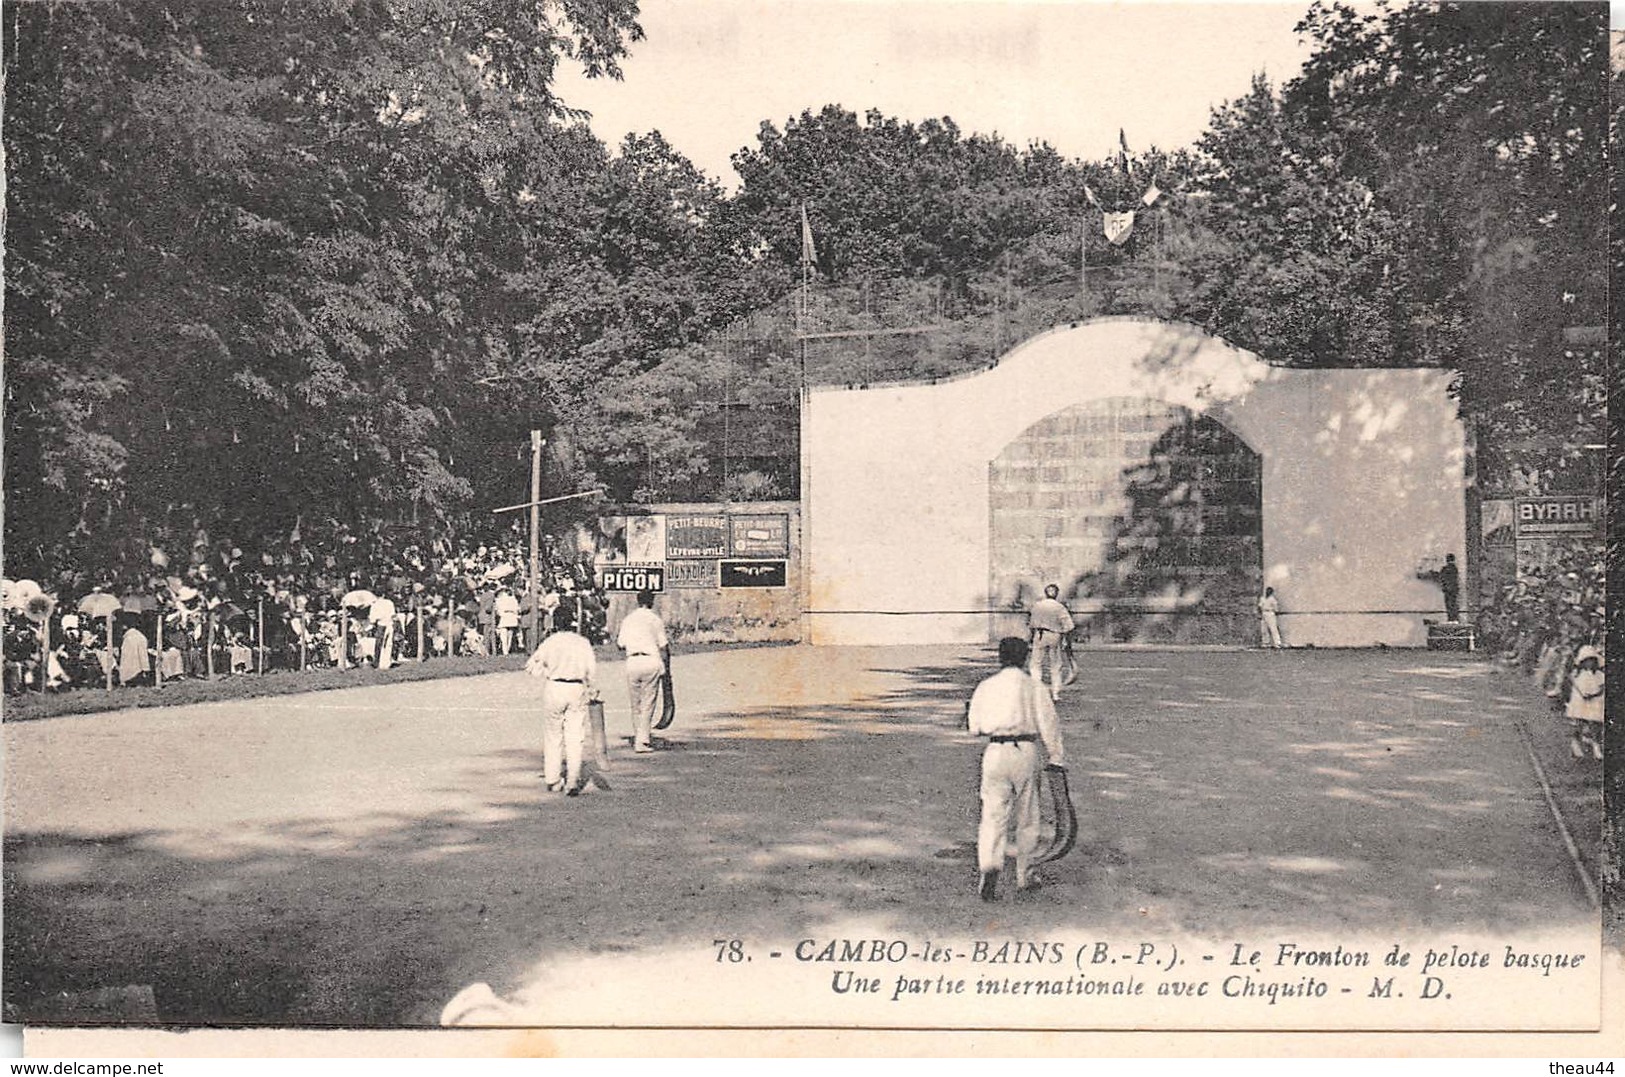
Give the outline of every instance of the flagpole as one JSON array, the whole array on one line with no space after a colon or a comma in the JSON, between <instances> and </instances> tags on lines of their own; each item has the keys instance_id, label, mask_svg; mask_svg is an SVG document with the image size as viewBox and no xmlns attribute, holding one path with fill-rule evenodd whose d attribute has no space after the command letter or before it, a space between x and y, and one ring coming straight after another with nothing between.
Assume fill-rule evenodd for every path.
<instances>
[{"instance_id":1,"label":"flagpole","mask_svg":"<svg viewBox=\"0 0 1625 1077\"><path fill-rule=\"evenodd\" d=\"M811 270L807 240L809 229L805 201L801 207L802 234L801 259L802 279L797 313L796 328L799 345L800 389L804 403L807 390L807 364L805 326L809 303L810 277Z\"/></svg>"},{"instance_id":2,"label":"flagpole","mask_svg":"<svg viewBox=\"0 0 1625 1077\"><path fill-rule=\"evenodd\" d=\"M1161 288L1161 262L1162 252L1160 218L1153 218L1151 223L1152 227L1152 243L1153 283L1154 291L1160 294Z\"/></svg>"},{"instance_id":3,"label":"flagpole","mask_svg":"<svg viewBox=\"0 0 1625 1077\"><path fill-rule=\"evenodd\" d=\"M801 619L801 643L811 643L809 608L811 587L808 547L810 488L808 461L808 445L807 416L810 399L807 372L807 352L806 323L809 299L811 264L809 247L810 227L804 200L801 206L801 257L802 279L796 319L799 365L798 437L800 444L798 467L798 489L801 505L799 520L799 572Z\"/></svg>"},{"instance_id":4,"label":"flagpole","mask_svg":"<svg viewBox=\"0 0 1625 1077\"><path fill-rule=\"evenodd\" d=\"M1083 211L1084 217L1080 230L1080 307L1087 302L1087 238L1090 226L1091 209L1104 213L1104 208L1089 185L1085 182L1083 189L1086 200L1088 204ZM1086 307L1081 313L1087 313Z\"/></svg>"},{"instance_id":5,"label":"flagpole","mask_svg":"<svg viewBox=\"0 0 1625 1077\"><path fill-rule=\"evenodd\" d=\"M1080 275L1079 282L1080 300L1087 300L1087 241L1088 225L1086 220L1081 220L1080 225Z\"/></svg>"}]
</instances>

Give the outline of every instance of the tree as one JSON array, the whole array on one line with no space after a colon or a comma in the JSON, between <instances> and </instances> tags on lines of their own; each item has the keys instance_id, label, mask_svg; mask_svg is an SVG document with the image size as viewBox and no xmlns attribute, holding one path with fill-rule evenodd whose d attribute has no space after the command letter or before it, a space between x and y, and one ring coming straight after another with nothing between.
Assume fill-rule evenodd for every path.
<instances>
[{"instance_id":1,"label":"tree","mask_svg":"<svg viewBox=\"0 0 1625 1077\"><path fill-rule=\"evenodd\" d=\"M570 225L551 233L528 207L555 193L552 205L587 207L579 192L603 170L603 148L574 126L548 88L561 55L607 75L638 30L631 0L571 0L554 8L522 0L396 5L240 0L172 5L160 17L130 4L22 5L12 15L14 62L8 74L8 372L6 410L8 568L38 573L75 563L109 565L145 558L147 543L221 515L232 532L262 535L314 512L363 523L461 509L476 485L453 470L454 453L487 416L495 394L480 394L478 361L504 341L512 310L487 297L512 297L513 256L486 239L520 234L526 270L565 263L574 238Z\"/></svg>"},{"instance_id":2,"label":"tree","mask_svg":"<svg viewBox=\"0 0 1625 1077\"><path fill-rule=\"evenodd\" d=\"M800 254L799 211L804 203L817 238L821 271L834 280L866 277L917 276L958 278L984 267L1012 244L1034 233L1043 225L1059 159L1048 147L1035 147L1028 155L1043 162L1031 168L1023 155L994 135L964 135L949 117L913 124L871 110L863 117L832 104L788 120L782 130L764 121L755 147L743 148L733 159L742 185L728 206L728 219L744 245L770 251L781 265L795 266Z\"/></svg>"},{"instance_id":3,"label":"tree","mask_svg":"<svg viewBox=\"0 0 1625 1077\"><path fill-rule=\"evenodd\" d=\"M1189 316L1277 361L1313 365L1423 365L1457 369L1462 412L1479 430L1483 476L1492 485L1511 483L1519 469L1549 476L1576 462L1601 431L1601 374L1591 350L1565 347L1564 328L1602 324L1607 288L1602 262L1605 221L1603 7L1599 5L1421 5L1364 14L1342 5L1316 2L1298 27L1315 45L1304 72L1276 94L1262 81L1246 97L1219 110L1202 144L1208 200L1205 222L1219 242Z\"/></svg>"}]
</instances>

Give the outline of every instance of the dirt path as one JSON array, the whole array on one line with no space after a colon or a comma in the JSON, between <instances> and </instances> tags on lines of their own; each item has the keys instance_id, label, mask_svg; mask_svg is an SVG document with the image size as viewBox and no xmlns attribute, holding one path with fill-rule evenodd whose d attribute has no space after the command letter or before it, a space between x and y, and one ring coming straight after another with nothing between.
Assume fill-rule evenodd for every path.
<instances>
[{"instance_id":1,"label":"dirt path","mask_svg":"<svg viewBox=\"0 0 1625 1077\"><path fill-rule=\"evenodd\" d=\"M193 707L45 720L6 727L5 999L10 1020L38 1019L54 994L147 983L165 1022L368 1026L432 1023L457 989L479 980L512 997L556 983L562 969L602 971L659 951L711 955L713 938L821 939L851 922L909 937L1155 929L1209 935L1248 930L1517 932L1593 922L1510 719L1542 708L1523 681L1466 658L1403 652L1313 653L1089 652L1062 708L1083 835L1037 898L985 907L973 897L976 746L957 730L970 685L989 671L987 648L783 649L681 656L677 669L682 714L665 752L633 757L619 669L606 670L615 788L568 800L542 792L532 682L519 673ZM683 1003L683 985L668 983L642 1014ZM578 982L586 996L615 984Z\"/></svg>"}]
</instances>

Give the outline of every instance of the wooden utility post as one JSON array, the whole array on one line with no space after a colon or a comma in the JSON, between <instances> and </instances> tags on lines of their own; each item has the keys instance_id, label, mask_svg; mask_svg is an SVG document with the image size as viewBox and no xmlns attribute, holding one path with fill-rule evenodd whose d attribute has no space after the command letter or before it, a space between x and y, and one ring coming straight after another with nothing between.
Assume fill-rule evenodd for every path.
<instances>
[{"instance_id":1,"label":"wooden utility post","mask_svg":"<svg viewBox=\"0 0 1625 1077\"><path fill-rule=\"evenodd\" d=\"M416 638L416 646L415 651L416 661L421 663L425 660L424 649L425 637L422 614L423 610L421 596L414 595L414 618Z\"/></svg>"},{"instance_id":2,"label":"wooden utility post","mask_svg":"<svg viewBox=\"0 0 1625 1077\"><path fill-rule=\"evenodd\" d=\"M539 631L540 573L540 506L587 497L602 496L600 491L590 490L543 499L540 495L541 477L541 451L545 443L540 430L532 430L531 498L528 502L499 507L491 510L495 515L527 508L530 510L530 555L527 592L529 608L527 632L529 648L533 650L538 642Z\"/></svg>"},{"instance_id":3,"label":"wooden utility post","mask_svg":"<svg viewBox=\"0 0 1625 1077\"><path fill-rule=\"evenodd\" d=\"M527 648L533 650L538 644L539 606L539 521L541 469L541 451L544 443L540 430L532 429L531 434L532 458L531 463L531 489L529 554Z\"/></svg>"}]
</instances>

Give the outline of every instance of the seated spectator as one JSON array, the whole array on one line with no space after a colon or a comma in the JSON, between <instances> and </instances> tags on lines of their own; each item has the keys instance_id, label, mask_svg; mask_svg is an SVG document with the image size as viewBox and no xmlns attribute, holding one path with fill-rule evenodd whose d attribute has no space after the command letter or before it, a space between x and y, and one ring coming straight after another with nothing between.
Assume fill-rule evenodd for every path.
<instances>
[{"instance_id":1,"label":"seated spectator","mask_svg":"<svg viewBox=\"0 0 1625 1077\"><path fill-rule=\"evenodd\" d=\"M66 652L65 647L59 645L53 649L47 659L46 685L47 689L54 692L68 689L72 687L65 662Z\"/></svg>"},{"instance_id":2,"label":"seated spectator","mask_svg":"<svg viewBox=\"0 0 1625 1077\"><path fill-rule=\"evenodd\" d=\"M127 686L152 684L150 648L146 635L135 623L125 628L119 648L118 669L119 684Z\"/></svg>"},{"instance_id":3,"label":"seated spectator","mask_svg":"<svg viewBox=\"0 0 1625 1077\"><path fill-rule=\"evenodd\" d=\"M325 641L328 659L327 664L338 667L344 663L346 642L342 635L340 626L336 618L329 614L324 619L322 625L322 637Z\"/></svg>"},{"instance_id":4,"label":"seated spectator","mask_svg":"<svg viewBox=\"0 0 1625 1077\"><path fill-rule=\"evenodd\" d=\"M249 672L253 665L253 651L247 644L245 639L241 633L233 633L229 645L229 671L233 674Z\"/></svg>"},{"instance_id":5,"label":"seated spectator","mask_svg":"<svg viewBox=\"0 0 1625 1077\"><path fill-rule=\"evenodd\" d=\"M183 679L186 675L186 666L185 655L180 648L166 640L166 646L159 658L159 664L162 676L165 681Z\"/></svg>"},{"instance_id":6,"label":"seated spectator","mask_svg":"<svg viewBox=\"0 0 1625 1077\"><path fill-rule=\"evenodd\" d=\"M463 653L463 642L466 626L461 617L454 614L444 618L439 622L438 633L444 644L443 653L449 656L455 656Z\"/></svg>"},{"instance_id":7,"label":"seated spectator","mask_svg":"<svg viewBox=\"0 0 1625 1077\"><path fill-rule=\"evenodd\" d=\"M19 694L33 684L33 674L38 661L39 640L37 631L26 619L15 613L8 613L5 620L4 637L4 687L7 694Z\"/></svg>"}]
</instances>

